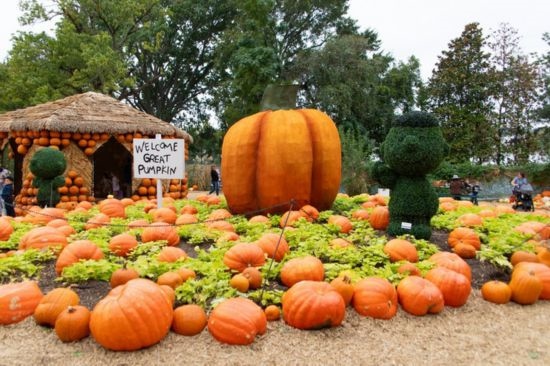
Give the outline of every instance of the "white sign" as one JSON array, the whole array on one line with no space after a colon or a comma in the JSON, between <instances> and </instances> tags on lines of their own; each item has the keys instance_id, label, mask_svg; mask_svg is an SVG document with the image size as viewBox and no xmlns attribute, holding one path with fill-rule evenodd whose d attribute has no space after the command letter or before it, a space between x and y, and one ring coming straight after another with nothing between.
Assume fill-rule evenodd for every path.
<instances>
[{"instance_id":1,"label":"white sign","mask_svg":"<svg viewBox=\"0 0 550 366\"><path fill-rule=\"evenodd\" d=\"M390 195L390 190L388 189L383 188L379 188L377 194L384 197L389 197Z\"/></svg>"},{"instance_id":2,"label":"white sign","mask_svg":"<svg viewBox=\"0 0 550 366\"><path fill-rule=\"evenodd\" d=\"M401 228L405 230L411 230L412 226L412 224L411 223L403 222L401 224Z\"/></svg>"},{"instance_id":3,"label":"white sign","mask_svg":"<svg viewBox=\"0 0 550 366\"><path fill-rule=\"evenodd\" d=\"M133 162L134 178L180 179L185 178L185 153L184 149L185 143L185 139L155 139L133 139L133 153L134 151Z\"/></svg>"}]
</instances>

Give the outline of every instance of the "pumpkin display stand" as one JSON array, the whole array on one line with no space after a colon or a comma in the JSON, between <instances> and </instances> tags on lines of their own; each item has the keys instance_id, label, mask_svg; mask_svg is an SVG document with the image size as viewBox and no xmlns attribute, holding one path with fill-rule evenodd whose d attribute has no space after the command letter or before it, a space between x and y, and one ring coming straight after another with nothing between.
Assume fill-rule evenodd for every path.
<instances>
[{"instance_id":1,"label":"pumpkin display stand","mask_svg":"<svg viewBox=\"0 0 550 366\"><path fill-rule=\"evenodd\" d=\"M151 182L133 178L133 138L154 138L158 134L164 139L178 138L185 140L185 157L188 158L188 145L193 142L190 135L168 123L149 115L106 95L89 92L27 108L0 114L0 154L6 154L13 160L14 186L16 194L16 213L23 216L29 208L37 204L36 196L37 192L32 185L33 176L29 169L29 161L37 151L45 147L49 147L60 150L67 160L67 168L64 174L66 185L58 189L61 196L60 208L74 208L79 202L100 200L114 193L112 189L112 176L117 176L124 197L131 197L135 200L156 198L156 185ZM163 192L174 199L187 197L187 179L177 180L163 180Z\"/></svg>"}]
</instances>

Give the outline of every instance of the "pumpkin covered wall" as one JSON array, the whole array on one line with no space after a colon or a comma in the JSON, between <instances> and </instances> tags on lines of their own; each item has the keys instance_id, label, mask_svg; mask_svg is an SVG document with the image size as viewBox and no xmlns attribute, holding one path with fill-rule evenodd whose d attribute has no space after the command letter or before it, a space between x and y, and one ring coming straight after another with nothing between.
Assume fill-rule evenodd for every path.
<instances>
[{"instance_id":1,"label":"pumpkin covered wall","mask_svg":"<svg viewBox=\"0 0 550 366\"><path fill-rule=\"evenodd\" d=\"M221 169L224 193L230 210L234 213L244 213L261 209L271 213L288 211L289 205L280 206L293 199L297 202L294 208L310 204L322 211L330 208L338 192L341 178L341 149L338 131L333 121L324 113L317 110L316 109L263 111L236 122L228 131L223 139Z\"/></svg>"}]
</instances>

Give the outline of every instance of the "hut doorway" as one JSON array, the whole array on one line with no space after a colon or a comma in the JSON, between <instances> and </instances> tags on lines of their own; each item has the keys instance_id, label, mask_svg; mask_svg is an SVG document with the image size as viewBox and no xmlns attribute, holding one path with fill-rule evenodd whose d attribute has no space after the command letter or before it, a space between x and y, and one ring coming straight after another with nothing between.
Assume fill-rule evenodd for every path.
<instances>
[{"instance_id":1,"label":"hut doorway","mask_svg":"<svg viewBox=\"0 0 550 366\"><path fill-rule=\"evenodd\" d=\"M120 196L117 198L129 197L132 184L132 154L114 138L112 137L94 152L93 157L94 175L93 179L94 183L94 196L99 199L106 198L109 194L117 195L113 190L113 175L119 182L120 188L122 192L122 197Z\"/></svg>"}]
</instances>

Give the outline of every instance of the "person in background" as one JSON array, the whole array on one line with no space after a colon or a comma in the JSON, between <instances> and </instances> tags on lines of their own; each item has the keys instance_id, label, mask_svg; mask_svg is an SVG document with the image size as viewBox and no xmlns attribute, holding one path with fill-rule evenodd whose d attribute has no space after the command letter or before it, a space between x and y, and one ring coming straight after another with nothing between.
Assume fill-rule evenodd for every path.
<instances>
[{"instance_id":1,"label":"person in background","mask_svg":"<svg viewBox=\"0 0 550 366\"><path fill-rule=\"evenodd\" d=\"M115 198L119 199L123 198L123 192L121 189L120 181L117 176L113 173L111 171L110 175L111 177L112 191Z\"/></svg>"},{"instance_id":2,"label":"person in background","mask_svg":"<svg viewBox=\"0 0 550 366\"><path fill-rule=\"evenodd\" d=\"M471 201L474 205L478 205L478 196L480 189L481 191L479 181L473 181L472 185L471 186L471 195L470 199Z\"/></svg>"},{"instance_id":3,"label":"person in background","mask_svg":"<svg viewBox=\"0 0 550 366\"><path fill-rule=\"evenodd\" d=\"M461 197L463 189L467 188L467 184L462 180L460 179L458 175L454 174L452 178L450 184L450 191L451 195L454 200L461 200Z\"/></svg>"},{"instance_id":4,"label":"person in background","mask_svg":"<svg viewBox=\"0 0 550 366\"><path fill-rule=\"evenodd\" d=\"M3 188L4 182L6 177L11 176L11 174L9 170L3 167L0 167L0 193L2 190L2 186ZM5 211L3 201L4 200L0 199L0 215L4 214Z\"/></svg>"},{"instance_id":5,"label":"person in background","mask_svg":"<svg viewBox=\"0 0 550 366\"><path fill-rule=\"evenodd\" d=\"M520 172L512 179L511 184L513 187L512 193L513 192L515 195L518 191L519 192L521 186L525 184L528 184L528 182L523 172Z\"/></svg>"},{"instance_id":6,"label":"person in background","mask_svg":"<svg viewBox=\"0 0 550 366\"><path fill-rule=\"evenodd\" d=\"M7 176L4 180L4 184L1 191L1 197L4 203L6 213L8 216L15 217L14 203L14 196L13 179L11 176Z\"/></svg>"},{"instance_id":7,"label":"person in background","mask_svg":"<svg viewBox=\"0 0 550 366\"><path fill-rule=\"evenodd\" d=\"M211 189L209 193L207 194L211 194L216 191L216 195L219 195L219 189L220 177L215 165L213 165L212 164L210 173L211 175Z\"/></svg>"}]
</instances>

